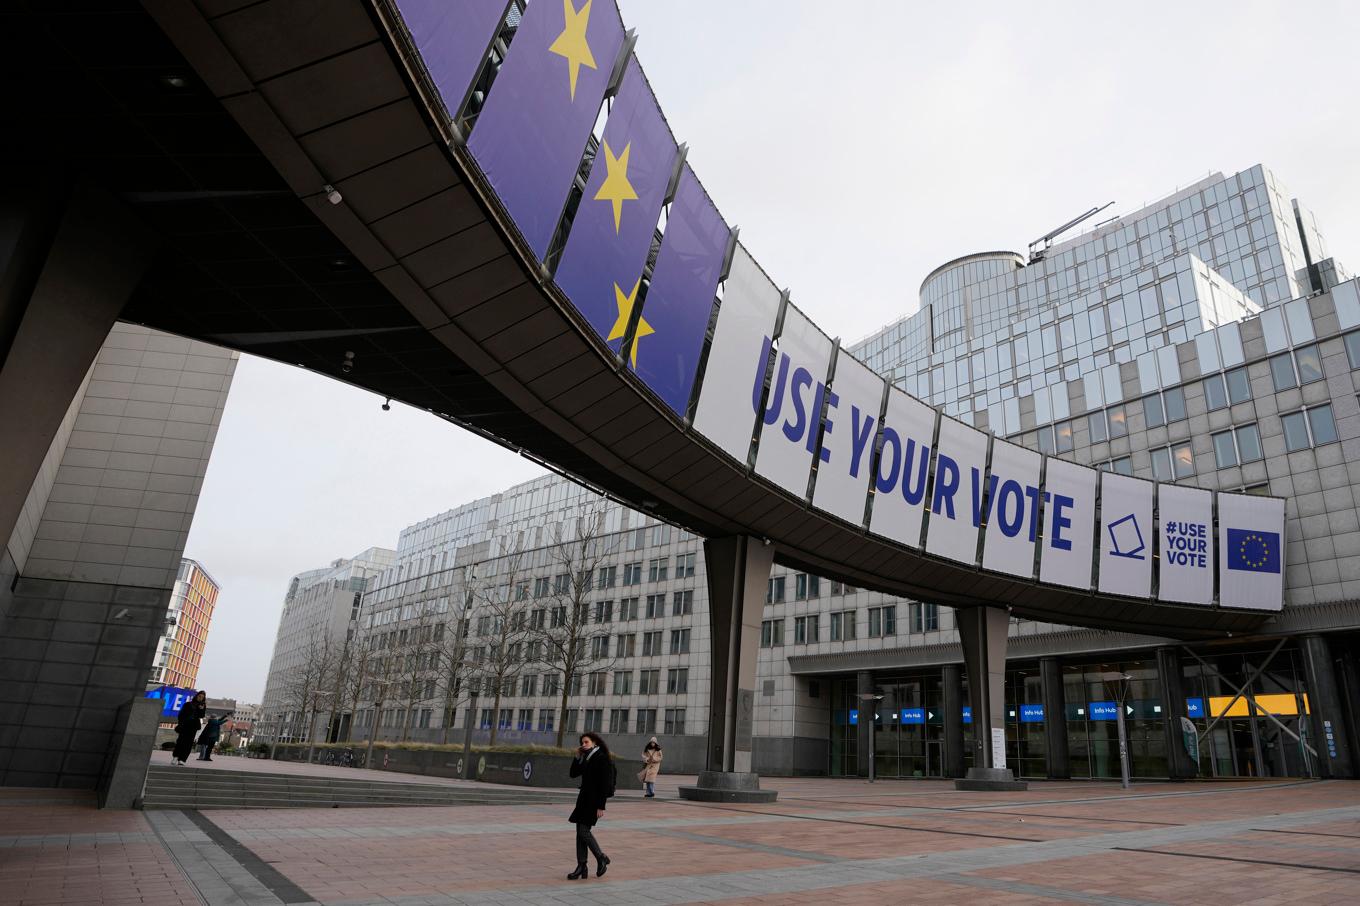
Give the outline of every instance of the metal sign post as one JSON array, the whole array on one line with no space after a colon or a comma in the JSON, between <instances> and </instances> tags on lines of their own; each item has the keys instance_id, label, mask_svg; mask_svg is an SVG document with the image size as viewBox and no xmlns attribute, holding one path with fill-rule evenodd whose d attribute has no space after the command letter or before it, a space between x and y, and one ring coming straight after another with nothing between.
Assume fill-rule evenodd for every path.
<instances>
[{"instance_id":1,"label":"metal sign post","mask_svg":"<svg viewBox=\"0 0 1360 906\"><path fill-rule=\"evenodd\" d=\"M861 702L860 716L862 720L867 707L869 714L869 724L868 737L869 741L868 764L868 777L869 783L874 783L876 779L875 758L875 735L877 715L877 703L885 697L881 694L869 693L862 693L858 696Z\"/></svg>"}]
</instances>

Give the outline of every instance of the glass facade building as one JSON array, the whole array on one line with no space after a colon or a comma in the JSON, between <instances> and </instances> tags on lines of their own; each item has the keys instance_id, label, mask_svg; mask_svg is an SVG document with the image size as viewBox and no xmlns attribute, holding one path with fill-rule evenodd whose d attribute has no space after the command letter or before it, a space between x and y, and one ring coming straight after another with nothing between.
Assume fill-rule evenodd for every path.
<instances>
[{"instance_id":1,"label":"glass facade building","mask_svg":"<svg viewBox=\"0 0 1360 906\"><path fill-rule=\"evenodd\" d=\"M899 387L999 437L1088 466L1211 489L1254 491L1287 499L1286 610L1253 637L1184 645L1174 639L1012 620L1006 689L1008 761L1021 777L1117 777L1116 711L1124 709L1134 776L1347 776L1356 769L1352 747L1360 714L1360 454L1360 286L1327 251L1314 217L1260 166L1229 176L1215 175L1026 259L1011 252L975 253L944 264L924 279L918 310L857 344L850 352ZM358 701L353 736L438 741L471 720L483 740L493 726L504 740L551 742L556 730L600 729L629 743L661 734L672 771L703 768L711 659L702 539L557 477L544 477L417 523L402 532L394 559L367 584L357 631L383 656L402 663L423 623L446 624L486 661L498 635L494 618L462 609L470 580L502 588L509 620L552 619L551 603L565 580L552 545L586 507L602 513L603 548L586 602L593 667L571 683L527 646L514 650L494 689L481 678L475 712L463 695L452 708L433 667L406 679L404 701ZM763 774L867 774L897 777L958 776L972 762L973 742L958 634L949 608L864 590L776 565L770 580L760 632L753 763Z\"/></svg>"}]
</instances>

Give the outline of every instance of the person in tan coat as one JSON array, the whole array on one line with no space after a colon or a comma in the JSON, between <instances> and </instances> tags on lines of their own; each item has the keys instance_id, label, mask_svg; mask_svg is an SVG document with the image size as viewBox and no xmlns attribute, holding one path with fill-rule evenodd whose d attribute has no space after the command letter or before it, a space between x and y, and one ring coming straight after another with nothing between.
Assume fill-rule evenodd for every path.
<instances>
[{"instance_id":1,"label":"person in tan coat","mask_svg":"<svg viewBox=\"0 0 1360 906\"><path fill-rule=\"evenodd\" d=\"M659 744L657 738L652 736L642 752L644 767L639 773L639 778L644 784L646 788L645 798L655 798L655 781L659 773L663 755L662 748Z\"/></svg>"}]
</instances>

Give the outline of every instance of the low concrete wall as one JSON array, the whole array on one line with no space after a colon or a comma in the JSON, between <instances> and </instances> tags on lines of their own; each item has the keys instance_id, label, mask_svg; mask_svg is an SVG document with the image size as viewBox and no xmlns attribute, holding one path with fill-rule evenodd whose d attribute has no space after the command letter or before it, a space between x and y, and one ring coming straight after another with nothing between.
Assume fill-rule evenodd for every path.
<instances>
[{"instance_id":1,"label":"low concrete wall","mask_svg":"<svg viewBox=\"0 0 1360 906\"><path fill-rule=\"evenodd\" d=\"M100 808L132 809L143 794L147 772L160 718L161 701L138 696L118 709L113 737L100 779L98 794Z\"/></svg>"},{"instance_id":2,"label":"low concrete wall","mask_svg":"<svg viewBox=\"0 0 1360 906\"><path fill-rule=\"evenodd\" d=\"M483 750L473 750L472 756L476 779L489 783L550 788L573 787L579 782L569 776L571 756L541 753L505 752ZM374 748L372 768L417 775L457 778L465 776L462 750L447 751ZM642 789L636 775L642 764L616 758L618 789ZM307 746L275 746L274 759L286 761L306 761Z\"/></svg>"}]
</instances>

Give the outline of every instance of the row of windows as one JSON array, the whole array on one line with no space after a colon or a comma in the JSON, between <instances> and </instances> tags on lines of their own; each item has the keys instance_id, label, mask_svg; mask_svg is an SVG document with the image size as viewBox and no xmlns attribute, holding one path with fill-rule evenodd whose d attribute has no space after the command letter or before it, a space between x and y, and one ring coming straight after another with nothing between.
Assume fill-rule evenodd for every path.
<instances>
[{"instance_id":1,"label":"row of windows","mask_svg":"<svg viewBox=\"0 0 1360 906\"><path fill-rule=\"evenodd\" d=\"M613 600L595 601L595 623L609 623L617 621L626 622L638 619L640 602L645 600L644 619L663 618L666 614L666 595L662 593L646 595L644 600L637 597L619 599L617 611ZM694 590L674 591L671 596L670 615L675 616L691 615L693 611Z\"/></svg>"},{"instance_id":2,"label":"row of windows","mask_svg":"<svg viewBox=\"0 0 1360 906\"><path fill-rule=\"evenodd\" d=\"M818 576L801 573L794 575L795 585L794 600L817 599L820 595L820 580ZM783 576L772 577L768 582L766 603L780 603L786 600L787 577ZM841 588L833 587L833 594L844 593L839 589L848 589L847 585L841 587L839 582L832 584Z\"/></svg>"},{"instance_id":3,"label":"row of windows","mask_svg":"<svg viewBox=\"0 0 1360 906\"><path fill-rule=\"evenodd\" d=\"M897 633L897 605L887 605L868 608L867 635L872 638L892 636ZM858 638L857 610L847 610L829 613L829 641L849 641ZM908 606L911 632L935 631L939 629L938 605L910 602ZM794 617L794 644L813 644L821 641L822 613ZM779 647L785 644L785 618L761 621L761 648Z\"/></svg>"},{"instance_id":4,"label":"row of windows","mask_svg":"<svg viewBox=\"0 0 1360 906\"><path fill-rule=\"evenodd\" d=\"M563 729L568 732L608 732L612 734L628 733L630 724L630 709L610 709L607 731L604 720L605 709L590 708L586 709L566 709ZM501 709L495 719L498 729L549 732L555 730L556 709L538 708L536 725L532 708L517 709ZM663 733L667 735L681 735L685 734L686 708L668 708L663 711ZM644 735L657 733L658 709L637 709L633 732ZM494 709L486 708L480 710L479 725L480 729L491 729Z\"/></svg>"}]
</instances>

